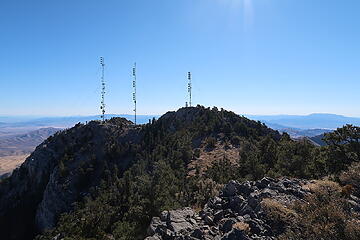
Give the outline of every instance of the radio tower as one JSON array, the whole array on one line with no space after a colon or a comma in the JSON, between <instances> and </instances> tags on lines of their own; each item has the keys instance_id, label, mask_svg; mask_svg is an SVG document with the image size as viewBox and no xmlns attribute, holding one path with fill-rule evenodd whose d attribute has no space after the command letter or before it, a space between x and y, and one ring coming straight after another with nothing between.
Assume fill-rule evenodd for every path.
<instances>
[{"instance_id":1,"label":"radio tower","mask_svg":"<svg viewBox=\"0 0 360 240\"><path fill-rule=\"evenodd\" d=\"M103 123L105 120L105 87L104 70L105 66L104 62L104 58L102 57L100 57L100 63L102 68L101 83L102 87L101 96L101 107L100 105L101 112L101 116Z\"/></svg>"},{"instance_id":2,"label":"radio tower","mask_svg":"<svg viewBox=\"0 0 360 240\"><path fill-rule=\"evenodd\" d=\"M188 72L188 85L189 101L189 107L193 106L192 105L192 87L191 76L191 72Z\"/></svg>"},{"instance_id":3,"label":"radio tower","mask_svg":"<svg viewBox=\"0 0 360 240\"><path fill-rule=\"evenodd\" d=\"M134 108L133 112L134 110L134 122L136 126L137 108L136 91L136 63L135 61L132 73L133 77L133 96Z\"/></svg>"}]
</instances>

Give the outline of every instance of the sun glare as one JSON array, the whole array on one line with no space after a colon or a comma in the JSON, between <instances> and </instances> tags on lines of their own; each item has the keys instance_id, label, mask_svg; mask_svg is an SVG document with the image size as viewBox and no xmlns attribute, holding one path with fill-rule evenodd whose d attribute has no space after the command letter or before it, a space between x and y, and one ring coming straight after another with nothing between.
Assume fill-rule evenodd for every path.
<instances>
[{"instance_id":1,"label":"sun glare","mask_svg":"<svg viewBox=\"0 0 360 240\"><path fill-rule=\"evenodd\" d=\"M219 0L220 3L227 8L232 11L237 11L236 15L241 14L242 16L243 23L244 27L244 29L248 29L253 24L254 20L254 15L253 0Z\"/></svg>"}]
</instances>

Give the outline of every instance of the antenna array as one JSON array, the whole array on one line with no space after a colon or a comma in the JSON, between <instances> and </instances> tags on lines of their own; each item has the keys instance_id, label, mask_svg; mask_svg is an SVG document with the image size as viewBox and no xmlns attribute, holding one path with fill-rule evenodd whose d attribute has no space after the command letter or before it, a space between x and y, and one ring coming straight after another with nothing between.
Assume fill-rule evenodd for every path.
<instances>
[{"instance_id":1,"label":"antenna array","mask_svg":"<svg viewBox=\"0 0 360 240\"><path fill-rule=\"evenodd\" d=\"M100 57L100 64L102 68L101 83L102 87L101 96L101 107L100 105L101 112L101 116L103 123L105 120L105 87L104 70L105 69L104 58L102 57Z\"/></svg>"},{"instance_id":2,"label":"antenna array","mask_svg":"<svg viewBox=\"0 0 360 240\"><path fill-rule=\"evenodd\" d=\"M191 76L191 72L188 72L188 85L189 101L189 107L193 106L192 105L192 87Z\"/></svg>"},{"instance_id":3,"label":"antenna array","mask_svg":"<svg viewBox=\"0 0 360 240\"><path fill-rule=\"evenodd\" d=\"M136 63L135 61L132 73L133 77L133 94L134 110L134 122L136 126L137 109L136 91Z\"/></svg>"},{"instance_id":4,"label":"antenna array","mask_svg":"<svg viewBox=\"0 0 360 240\"><path fill-rule=\"evenodd\" d=\"M105 67L104 58L100 56L100 64L102 69L101 80L102 89L101 92L101 103L100 107L101 111L101 118L104 123L105 119L105 88L105 77L104 79ZM133 97L134 109L133 108L134 114L134 120L135 126L137 123L137 112L136 85L137 76L136 75L136 61L132 69L133 82L132 80L133 94L132 92ZM190 103L186 102L186 107L192 107L192 77L191 72L188 72L187 76L188 80L188 84L189 102Z\"/></svg>"}]
</instances>

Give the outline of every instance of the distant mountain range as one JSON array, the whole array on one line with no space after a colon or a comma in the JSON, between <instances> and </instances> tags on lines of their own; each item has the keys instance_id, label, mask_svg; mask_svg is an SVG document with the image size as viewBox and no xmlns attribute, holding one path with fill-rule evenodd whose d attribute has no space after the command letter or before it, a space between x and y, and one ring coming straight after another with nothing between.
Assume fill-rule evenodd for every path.
<instances>
[{"instance_id":1,"label":"distant mountain range","mask_svg":"<svg viewBox=\"0 0 360 240\"><path fill-rule=\"evenodd\" d=\"M36 130L23 134L16 135L0 136L0 157L7 156L21 155L30 154L35 148L37 146L50 136L62 129L58 128L47 127L49 128L43 128Z\"/></svg>"},{"instance_id":2,"label":"distant mountain range","mask_svg":"<svg viewBox=\"0 0 360 240\"><path fill-rule=\"evenodd\" d=\"M100 120L100 115L93 115L89 116L75 116L61 117L63 116L57 117L22 117L4 116L0 116L0 128L9 128L30 127L57 127L64 128L71 127L77 123L80 122L84 123L93 120ZM141 124L146 123L154 117L157 118L157 115L137 115L137 123ZM122 117L132 121L134 121L134 115L121 114L121 115L109 114L104 116L108 119L115 117Z\"/></svg>"},{"instance_id":3,"label":"distant mountain range","mask_svg":"<svg viewBox=\"0 0 360 240\"><path fill-rule=\"evenodd\" d=\"M24 134L8 134L0 135L0 180L3 176L7 176L14 169L20 165L26 158L30 153L34 151L37 146L50 136L62 129L49 127L47 128L43 128L28 132Z\"/></svg>"},{"instance_id":4,"label":"distant mountain range","mask_svg":"<svg viewBox=\"0 0 360 240\"><path fill-rule=\"evenodd\" d=\"M276 115L268 116L250 115L248 116L250 119L259 120L272 127L286 129L286 128L305 129L328 129L332 130L341 127L346 124L360 125L360 118L341 116L343 115L329 114L323 114L315 113L317 114L303 115L305 116L297 115Z\"/></svg>"},{"instance_id":5,"label":"distant mountain range","mask_svg":"<svg viewBox=\"0 0 360 240\"><path fill-rule=\"evenodd\" d=\"M319 114L317 113L303 116L299 115L246 115L249 119L261 121L270 127L281 132L288 132L293 138L302 137L312 137L320 135L324 133L329 132L346 124L360 125L360 118L341 116L343 115L329 114ZM73 127L77 122L82 122L84 123L93 120L99 120L101 115L93 115L91 116L80 116L58 117L32 117L26 116L22 117L10 116L0 116L0 136L15 134L22 134L41 128L49 127L64 128ZM158 118L158 115L137 115L137 123L142 124L146 123L153 118ZM108 120L113 117L123 117L134 122L134 115L122 114L118 115L114 114L109 114L105 116Z\"/></svg>"}]
</instances>

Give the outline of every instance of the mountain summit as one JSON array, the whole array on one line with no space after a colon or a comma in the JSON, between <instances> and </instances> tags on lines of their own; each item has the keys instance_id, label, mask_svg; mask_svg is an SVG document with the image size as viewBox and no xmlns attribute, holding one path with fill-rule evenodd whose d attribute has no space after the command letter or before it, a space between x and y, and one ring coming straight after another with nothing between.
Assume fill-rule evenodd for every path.
<instances>
[{"instance_id":1,"label":"mountain summit","mask_svg":"<svg viewBox=\"0 0 360 240\"><path fill-rule=\"evenodd\" d=\"M104 122L94 121L84 124L77 124L73 128L59 132L42 143L36 149L19 168L15 170L10 178L4 180L0 186L0 224L3 239L22 239L26 236L32 236L36 233L55 227L61 213L70 211L73 207L73 203L81 201L87 196L91 196L102 181L108 179L114 175L121 177L128 168L145 158L146 164L151 165L154 160L152 154L159 151L159 147L172 142L174 151L183 151L179 157L172 156L173 161L180 157L181 165L188 164L192 158L192 149L198 146L209 137L231 140L233 130L241 135L258 137L267 135L271 135L278 140L280 137L279 133L270 129L259 123L238 116L231 112L206 109L202 107L183 108L175 112L168 112L158 120L146 125L135 126L124 118L113 118ZM20 227L16 223L19 218L24 219ZM186 146L179 142L187 138ZM169 145L163 150L172 152Z\"/></svg>"},{"instance_id":2,"label":"mountain summit","mask_svg":"<svg viewBox=\"0 0 360 240\"><path fill-rule=\"evenodd\" d=\"M319 178L327 175L340 173L350 164L358 159L360 149L355 140L344 146L338 144L339 138L326 137L335 144L322 148L316 147L305 139L301 141L294 141L286 134L282 134L267 127L261 122L253 121L222 109L198 106L179 109L174 112L168 112L157 120L154 119L147 124L135 126L132 122L122 118L113 118L104 122L92 121L86 124L77 124L72 128L57 133L43 142L11 176L0 182L0 227L2 240L28 240L32 239L43 240L66 239L142 239L149 235L148 227L154 216L160 216L162 212L187 207L200 208L206 205L211 198L217 196L224 185L231 180L258 180L266 176L277 178L281 176L304 178ZM357 128L347 125L345 133L350 131L353 138ZM354 217L346 215L345 222ZM273 232L272 237L284 232Z\"/></svg>"}]
</instances>

